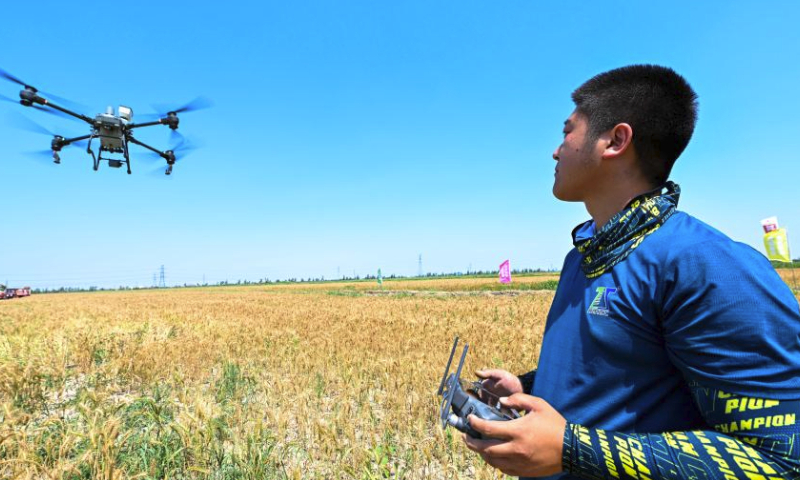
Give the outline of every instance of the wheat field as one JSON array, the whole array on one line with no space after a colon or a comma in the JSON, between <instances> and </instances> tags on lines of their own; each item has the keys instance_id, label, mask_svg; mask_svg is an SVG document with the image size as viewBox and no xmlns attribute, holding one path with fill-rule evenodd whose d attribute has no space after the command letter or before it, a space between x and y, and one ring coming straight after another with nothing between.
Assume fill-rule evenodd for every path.
<instances>
[{"instance_id":1,"label":"wheat field","mask_svg":"<svg viewBox=\"0 0 800 480\"><path fill-rule=\"evenodd\" d=\"M472 378L474 369L494 366L522 374L536 366L544 323L558 277L554 275L517 276L511 286L499 286L493 278L385 281L382 290L373 282L296 284L36 295L0 303L0 477L26 479L339 479L504 478L463 446L458 432L438 426L437 388L455 335L471 344L463 378ZM791 274L784 271L781 276L791 284Z\"/></svg>"},{"instance_id":2,"label":"wheat field","mask_svg":"<svg viewBox=\"0 0 800 480\"><path fill-rule=\"evenodd\" d=\"M385 281L381 291L375 283L356 282L35 295L0 305L0 477L28 479L91 479L422 478L502 478L462 445L457 431L443 432L436 420L438 405L436 392L455 334L471 344L463 378L471 378L473 369L490 366L522 373L535 367L545 318L556 276L517 277L513 285L497 292L496 279Z\"/></svg>"}]
</instances>

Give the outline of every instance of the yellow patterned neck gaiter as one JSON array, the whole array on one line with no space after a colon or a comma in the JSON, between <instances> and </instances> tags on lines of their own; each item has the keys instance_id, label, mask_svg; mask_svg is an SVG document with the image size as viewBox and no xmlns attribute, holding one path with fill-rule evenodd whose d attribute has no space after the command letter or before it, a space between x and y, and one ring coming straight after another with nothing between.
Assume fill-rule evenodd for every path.
<instances>
[{"instance_id":1,"label":"yellow patterned neck gaiter","mask_svg":"<svg viewBox=\"0 0 800 480\"><path fill-rule=\"evenodd\" d=\"M636 197L621 211L612 217L592 238L576 240L576 233L584 224L580 225L573 230L573 244L582 255L581 267L587 278L595 278L609 271L617 264L624 260L650 234L656 231L676 210L680 194L680 187L669 180L664 186Z\"/></svg>"}]
</instances>

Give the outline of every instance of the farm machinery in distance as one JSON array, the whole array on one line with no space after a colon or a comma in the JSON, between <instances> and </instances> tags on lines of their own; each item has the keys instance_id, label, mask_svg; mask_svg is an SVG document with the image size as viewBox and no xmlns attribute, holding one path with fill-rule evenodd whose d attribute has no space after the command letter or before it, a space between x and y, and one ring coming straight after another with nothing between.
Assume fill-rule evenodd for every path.
<instances>
[{"instance_id":1,"label":"farm machinery in distance","mask_svg":"<svg viewBox=\"0 0 800 480\"><path fill-rule=\"evenodd\" d=\"M6 288L4 285L0 284L0 299L9 299L17 297L25 297L31 295L31 288L27 286L20 288Z\"/></svg>"}]
</instances>

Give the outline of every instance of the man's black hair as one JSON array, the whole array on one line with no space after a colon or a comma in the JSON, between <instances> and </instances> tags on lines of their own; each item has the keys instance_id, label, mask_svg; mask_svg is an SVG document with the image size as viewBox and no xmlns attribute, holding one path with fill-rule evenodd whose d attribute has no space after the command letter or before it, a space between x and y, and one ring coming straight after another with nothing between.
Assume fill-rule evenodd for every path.
<instances>
[{"instance_id":1,"label":"man's black hair","mask_svg":"<svg viewBox=\"0 0 800 480\"><path fill-rule=\"evenodd\" d=\"M572 93L577 112L587 117L589 130L588 137L593 140L619 123L627 123L632 127L633 133L632 143L639 160L642 172L656 187L667 181L674 163L683 151L691 138L697 120L697 95L685 79L670 68L653 65L631 65L599 74L587 81Z\"/></svg>"}]
</instances>

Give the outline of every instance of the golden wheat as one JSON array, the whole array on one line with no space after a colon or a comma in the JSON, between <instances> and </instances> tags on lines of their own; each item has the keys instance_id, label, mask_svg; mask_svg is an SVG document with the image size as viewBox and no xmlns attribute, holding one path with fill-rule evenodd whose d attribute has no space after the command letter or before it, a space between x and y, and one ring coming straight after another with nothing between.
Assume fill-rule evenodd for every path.
<instances>
[{"instance_id":1,"label":"golden wheat","mask_svg":"<svg viewBox=\"0 0 800 480\"><path fill-rule=\"evenodd\" d=\"M456 431L442 432L436 421L438 402L435 392L455 334L471 344L465 372L484 367L498 367L521 373L536 367L545 317L554 292L536 288L552 286L556 275L518 277L510 288L486 278L386 281L381 289L374 281L39 295L0 304L0 477L27 479L117 479L406 478L502 478L463 446ZM781 271L789 284L791 272Z\"/></svg>"},{"instance_id":2,"label":"golden wheat","mask_svg":"<svg viewBox=\"0 0 800 480\"><path fill-rule=\"evenodd\" d=\"M467 371L491 365L522 373L535 367L546 312L552 299L552 291L480 292L495 279L455 279L451 280L386 281L382 290L374 283L361 282L40 295L0 305L0 476L19 478L502 478L463 446L458 435L442 431L436 421L438 404L435 392L455 334L472 344ZM520 277L515 289L557 277Z\"/></svg>"}]
</instances>

